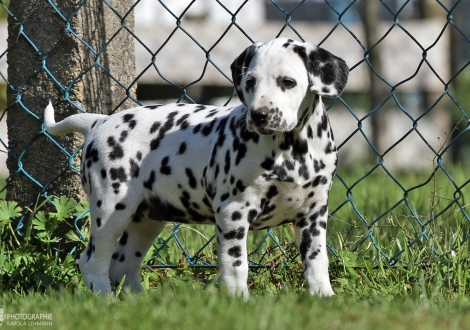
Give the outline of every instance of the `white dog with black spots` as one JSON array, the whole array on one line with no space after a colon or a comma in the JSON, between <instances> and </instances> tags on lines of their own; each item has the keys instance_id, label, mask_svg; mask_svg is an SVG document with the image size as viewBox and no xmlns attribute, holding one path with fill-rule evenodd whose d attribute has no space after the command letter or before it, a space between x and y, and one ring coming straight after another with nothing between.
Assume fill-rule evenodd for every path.
<instances>
[{"instance_id":1,"label":"white dog with black spots","mask_svg":"<svg viewBox=\"0 0 470 330\"><path fill-rule=\"evenodd\" d=\"M328 196L337 163L337 155L333 135L321 97L337 97L343 90L347 81L349 70L345 62L327 51L310 43L303 43L284 38L278 38L265 43L256 43L246 49L230 66L236 91L243 104L236 107L220 107L192 104L147 105L126 110L109 116L98 114L76 114L56 124L52 104L47 105L44 120L47 131L56 136L76 131L86 136L82 154L81 179L90 203L91 231L89 243L80 260L80 268L85 284L106 295L125 277L124 286L134 291L142 290L140 273L143 257L168 222L215 225L218 248L219 281L232 294L248 298L248 260L246 243L248 231L292 223L310 293L328 297L334 294L329 280L326 235L328 211Z\"/></svg>"}]
</instances>

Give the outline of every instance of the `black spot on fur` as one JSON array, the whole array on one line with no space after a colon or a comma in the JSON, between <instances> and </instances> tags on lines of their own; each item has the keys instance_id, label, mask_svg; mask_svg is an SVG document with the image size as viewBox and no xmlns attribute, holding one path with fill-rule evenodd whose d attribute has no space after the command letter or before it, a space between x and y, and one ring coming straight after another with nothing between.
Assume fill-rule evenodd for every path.
<instances>
[{"instance_id":1,"label":"black spot on fur","mask_svg":"<svg viewBox=\"0 0 470 330\"><path fill-rule=\"evenodd\" d=\"M98 217L96 220L97 227L100 228L102 225L102 219Z\"/></svg>"},{"instance_id":2,"label":"black spot on fur","mask_svg":"<svg viewBox=\"0 0 470 330\"><path fill-rule=\"evenodd\" d=\"M124 152L122 147L121 145L116 143L114 139L114 137L110 136L108 139L108 145L112 147L111 151L108 156L109 156L110 160L114 160L122 158L124 156Z\"/></svg>"},{"instance_id":3,"label":"black spot on fur","mask_svg":"<svg viewBox=\"0 0 470 330\"><path fill-rule=\"evenodd\" d=\"M128 123L130 129L133 129L136 125L137 123L135 119L132 118L134 118L134 114L125 114L123 117L123 121L124 123Z\"/></svg>"},{"instance_id":4,"label":"black spot on fur","mask_svg":"<svg viewBox=\"0 0 470 330\"><path fill-rule=\"evenodd\" d=\"M197 105L195 110L193 111L196 113L206 109L206 106L204 105Z\"/></svg>"},{"instance_id":5,"label":"black spot on fur","mask_svg":"<svg viewBox=\"0 0 470 330\"><path fill-rule=\"evenodd\" d=\"M237 180L236 186L237 188L240 192L244 192L246 187L244 185L242 181L241 180Z\"/></svg>"},{"instance_id":6,"label":"black spot on fur","mask_svg":"<svg viewBox=\"0 0 470 330\"><path fill-rule=\"evenodd\" d=\"M267 170L272 170L275 162L274 159L267 157L266 158L261 164L260 164L262 168L263 168Z\"/></svg>"},{"instance_id":7,"label":"black spot on fur","mask_svg":"<svg viewBox=\"0 0 470 330\"><path fill-rule=\"evenodd\" d=\"M232 218L231 216L232 221L236 221L241 219L242 218L242 214L238 211L234 211L232 214Z\"/></svg>"},{"instance_id":8,"label":"black spot on fur","mask_svg":"<svg viewBox=\"0 0 470 330\"><path fill-rule=\"evenodd\" d=\"M230 161L231 163L230 156L230 150L227 150L226 153L225 158L224 173L227 174L228 174L228 173L230 169Z\"/></svg>"},{"instance_id":9,"label":"black spot on fur","mask_svg":"<svg viewBox=\"0 0 470 330\"><path fill-rule=\"evenodd\" d=\"M137 178L139 175L140 169L137 163L132 159L129 160L130 164L130 171L129 176Z\"/></svg>"},{"instance_id":10,"label":"black spot on fur","mask_svg":"<svg viewBox=\"0 0 470 330\"><path fill-rule=\"evenodd\" d=\"M178 154L183 154L186 150L187 147L185 142L182 142L180 145L178 152Z\"/></svg>"},{"instance_id":11,"label":"black spot on fur","mask_svg":"<svg viewBox=\"0 0 470 330\"><path fill-rule=\"evenodd\" d=\"M335 149L334 145L330 140L325 148L324 152L327 154L332 153Z\"/></svg>"},{"instance_id":12,"label":"black spot on fur","mask_svg":"<svg viewBox=\"0 0 470 330\"><path fill-rule=\"evenodd\" d=\"M115 181L117 180L121 182L123 182L127 181L127 177L125 169L122 167L118 167L120 168L111 168L110 171L110 175L111 179Z\"/></svg>"},{"instance_id":13,"label":"black spot on fur","mask_svg":"<svg viewBox=\"0 0 470 330\"><path fill-rule=\"evenodd\" d=\"M278 190L276 186L274 185L272 185L269 189L266 195L266 196L268 200L271 199L277 195L278 195Z\"/></svg>"},{"instance_id":14,"label":"black spot on fur","mask_svg":"<svg viewBox=\"0 0 470 330\"><path fill-rule=\"evenodd\" d=\"M320 171L320 170L325 168L326 166L324 162L322 161L324 160L317 161L315 158L314 163L314 169L316 173Z\"/></svg>"},{"instance_id":15,"label":"black spot on fur","mask_svg":"<svg viewBox=\"0 0 470 330\"><path fill-rule=\"evenodd\" d=\"M142 253L140 251L136 251L135 254L135 256L139 258L142 257Z\"/></svg>"},{"instance_id":16,"label":"black spot on fur","mask_svg":"<svg viewBox=\"0 0 470 330\"><path fill-rule=\"evenodd\" d=\"M257 214L258 216L258 211L255 209L251 209L248 213L248 219L249 223L252 223L255 219L256 221Z\"/></svg>"},{"instance_id":17,"label":"black spot on fur","mask_svg":"<svg viewBox=\"0 0 470 330\"><path fill-rule=\"evenodd\" d=\"M210 167L213 167L215 163L215 159L217 154L217 148L218 150L217 146L215 146L212 151L211 156L211 158L209 164Z\"/></svg>"},{"instance_id":18,"label":"black spot on fur","mask_svg":"<svg viewBox=\"0 0 470 330\"><path fill-rule=\"evenodd\" d=\"M159 121L157 121L153 123L150 129L150 133L152 134L154 133L160 128L161 124Z\"/></svg>"},{"instance_id":19,"label":"black spot on fur","mask_svg":"<svg viewBox=\"0 0 470 330\"><path fill-rule=\"evenodd\" d=\"M313 138L313 131L311 126L309 125L308 124L307 131L307 137L311 139Z\"/></svg>"},{"instance_id":20,"label":"black spot on fur","mask_svg":"<svg viewBox=\"0 0 470 330\"><path fill-rule=\"evenodd\" d=\"M87 146L85 153L85 159L90 160L93 162L97 162L99 158L98 155L98 150L94 148L93 147L94 141L91 141Z\"/></svg>"},{"instance_id":21,"label":"black spot on fur","mask_svg":"<svg viewBox=\"0 0 470 330\"><path fill-rule=\"evenodd\" d=\"M296 226L299 228L303 228L307 226L308 226L309 223L305 217L301 218L296 224Z\"/></svg>"},{"instance_id":22,"label":"black spot on fur","mask_svg":"<svg viewBox=\"0 0 470 330\"><path fill-rule=\"evenodd\" d=\"M167 119L165 123L160 129L157 137L151 140L150 145L151 150L156 150L159 146L161 141L164 137L167 132L174 126L174 117L179 113L175 111L176 112L171 112L167 117Z\"/></svg>"},{"instance_id":23,"label":"black spot on fur","mask_svg":"<svg viewBox=\"0 0 470 330\"><path fill-rule=\"evenodd\" d=\"M245 234L245 229L244 227L240 227L236 230L234 230L227 232L229 233L224 234L224 238L229 239L235 239L240 240L244 238Z\"/></svg>"},{"instance_id":24,"label":"black spot on fur","mask_svg":"<svg viewBox=\"0 0 470 330\"><path fill-rule=\"evenodd\" d=\"M299 168L298 172L299 176L303 177L306 180L308 180L310 176L310 174L306 165L307 164L302 164Z\"/></svg>"},{"instance_id":25,"label":"black spot on fur","mask_svg":"<svg viewBox=\"0 0 470 330\"><path fill-rule=\"evenodd\" d=\"M147 105L143 107L149 109L151 109L152 110L157 108L161 106L161 104L157 104L155 105Z\"/></svg>"},{"instance_id":26,"label":"black spot on fur","mask_svg":"<svg viewBox=\"0 0 470 330\"><path fill-rule=\"evenodd\" d=\"M124 231L119 241L119 244L125 246L127 243L128 238L128 234L127 231Z\"/></svg>"},{"instance_id":27,"label":"black spot on fur","mask_svg":"<svg viewBox=\"0 0 470 330\"><path fill-rule=\"evenodd\" d=\"M120 256L118 261L120 262L124 262L125 261L125 257L124 253L122 254L120 255L122 256Z\"/></svg>"},{"instance_id":28,"label":"black spot on fur","mask_svg":"<svg viewBox=\"0 0 470 330\"><path fill-rule=\"evenodd\" d=\"M309 258L310 260L314 260L320 252L320 249L318 249L314 251L309 255L308 259Z\"/></svg>"},{"instance_id":29,"label":"black spot on fur","mask_svg":"<svg viewBox=\"0 0 470 330\"><path fill-rule=\"evenodd\" d=\"M328 126L328 121L327 117L325 113L323 113L322 116L321 121L318 123L317 128L317 137L321 138L323 132L327 130Z\"/></svg>"},{"instance_id":30,"label":"black spot on fur","mask_svg":"<svg viewBox=\"0 0 470 330\"><path fill-rule=\"evenodd\" d=\"M197 186L197 181L191 169L190 168L186 168L185 171L187 176L189 180L188 182L190 187L193 189L195 189Z\"/></svg>"},{"instance_id":31,"label":"black spot on fur","mask_svg":"<svg viewBox=\"0 0 470 330\"><path fill-rule=\"evenodd\" d=\"M115 206L115 210L124 210L126 207L126 205L122 203L117 203Z\"/></svg>"},{"instance_id":32,"label":"black spot on fur","mask_svg":"<svg viewBox=\"0 0 470 330\"><path fill-rule=\"evenodd\" d=\"M235 161L235 165L239 165L240 161L245 157L247 150L247 148L245 144L240 144L238 148L238 151L237 156Z\"/></svg>"},{"instance_id":33,"label":"black spot on fur","mask_svg":"<svg viewBox=\"0 0 470 330\"><path fill-rule=\"evenodd\" d=\"M90 236L90 239L87 246L86 253L86 254L88 258L87 259L87 263L90 259L93 251L93 236Z\"/></svg>"},{"instance_id":34,"label":"black spot on fur","mask_svg":"<svg viewBox=\"0 0 470 330\"><path fill-rule=\"evenodd\" d=\"M328 183L328 179L324 176L320 175L316 177L315 178L312 182L312 187L315 187L319 185L320 184L324 185Z\"/></svg>"},{"instance_id":35,"label":"black spot on fur","mask_svg":"<svg viewBox=\"0 0 470 330\"><path fill-rule=\"evenodd\" d=\"M116 194L120 193L119 192L120 183L116 182L112 184L113 190L114 193Z\"/></svg>"},{"instance_id":36,"label":"black spot on fur","mask_svg":"<svg viewBox=\"0 0 470 330\"><path fill-rule=\"evenodd\" d=\"M235 260L237 261L233 262L232 266L235 267L237 267L241 266L242 262L241 260Z\"/></svg>"},{"instance_id":37,"label":"black spot on fur","mask_svg":"<svg viewBox=\"0 0 470 330\"><path fill-rule=\"evenodd\" d=\"M149 179L143 182L144 187L150 190L152 190L152 187L155 181L155 172L152 170L150 174L150 175Z\"/></svg>"},{"instance_id":38,"label":"black spot on fur","mask_svg":"<svg viewBox=\"0 0 470 330\"><path fill-rule=\"evenodd\" d=\"M107 175L107 173L105 169L101 169L101 175L102 179L106 179Z\"/></svg>"},{"instance_id":39,"label":"black spot on fur","mask_svg":"<svg viewBox=\"0 0 470 330\"><path fill-rule=\"evenodd\" d=\"M290 160L286 160L283 162L283 166L287 168L288 170L293 171L295 169L295 165L294 161Z\"/></svg>"},{"instance_id":40,"label":"black spot on fur","mask_svg":"<svg viewBox=\"0 0 470 330\"><path fill-rule=\"evenodd\" d=\"M118 167L120 168L111 168L110 171L110 176L113 181L115 181L117 180L121 182L125 182L127 181L127 177L125 169L122 167Z\"/></svg>"},{"instance_id":41,"label":"black spot on fur","mask_svg":"<svg viewBox=\"0 0 470 330\"><path fill-rule=\"evenodd\" d=\"M201 133L205 136L207 136L211 133L216 122L216 119L213 119L210 123L205 125L201 131Z\"/></svg>"},{"instance_id":42,"label":"black spot on fur","mask_svg":"<svg viewBox=\"0 0 470 330\"><path fill-rule=\"evenodd\" d=\"M301 256L302 261L304 261L306 258L307 253L310 248L312 243L312 239L310 234L308 230L307 231L306 229L302 231L301 240L299 247L299 251Z\"/></svg>"},{"instance_id":43,"label":"black spot on fur","mask_svg":"<svg viewBox=\"0 0 470 330\"><path fill-rule=\"evenodd\" d=\"M128 135L128 131L125 130L121 132L119 140L121 143L125 141Z\"/></svg>"},{"instance_id":44,"label":"black spot on fur","mask_svg":"<svg viewBox=\"0 0 470 330\"><path fill-rule=\"evenodd\" d=\"M233 257L237 258L241 257L241 247L237 245L238 246L234 246L229 249L228 250L228 254Z\"/></svg>"},{"instance_id":45,"label":"black spot on fur","mask_svg":"<svg viewBox=\"0 0 470 330\"><path fill-rule=\"evenodd\" d=\"M190 115L188 114L186 114L184 115L176 121L176 125L182 127L180 128L184 129L188 127L186 126L190 124L187 122L187 118L188 119ZM183 127L184 126L186 127Z\"/></svg>"},{"instance_id":46,"label":"black spot on fur","mask_svg":"<svg viewBox=\"0 0 470 330\"><path fill-rule=\"evenodd\" d=\"M221 196L220 198L222 202L228 199L230 195L229 193L226 193L222 195Z\"/></svg>"},{"instance_id":47,"label":"black spot on fur","mask_svg":"<svg viewBox=\"0 0 470 330\"><path fill-rule=\"evenodd\" d=\"M160 172L165 175L170 175L172 172L171 167L168 166L169 160L169 156L167 156L163 158L161 164Z\"/></svg>"}]
</instances>

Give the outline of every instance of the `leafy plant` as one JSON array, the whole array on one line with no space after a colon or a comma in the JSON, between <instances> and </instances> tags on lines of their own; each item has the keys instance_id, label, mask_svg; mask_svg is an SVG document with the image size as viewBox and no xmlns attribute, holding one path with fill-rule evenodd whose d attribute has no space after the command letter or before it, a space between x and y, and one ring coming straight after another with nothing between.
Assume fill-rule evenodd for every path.
<instances>
[{"instance_id":1,"label":"leafy plant","mask_svg":"<svg viewBox=\"0 0 470 330\"><path fill-rule=\"evenodd\" d=\"M0 261L1 287L2 291L9 290L14 290L18 292L43 291L70 285L78 284L80 277L74 257L59 250L62 239L54 234L59 223L75 217L80 214L86 217L86 206L64 196L52 198L41 203L36 203L33 209L22 209L15 202L0 200L0 232L1 242ZM17 231L16 226L22 220L24 225L24 234ZM52 204L52 211L48 212L41 210L47 204Z\"/></svg>"}]
</instances>

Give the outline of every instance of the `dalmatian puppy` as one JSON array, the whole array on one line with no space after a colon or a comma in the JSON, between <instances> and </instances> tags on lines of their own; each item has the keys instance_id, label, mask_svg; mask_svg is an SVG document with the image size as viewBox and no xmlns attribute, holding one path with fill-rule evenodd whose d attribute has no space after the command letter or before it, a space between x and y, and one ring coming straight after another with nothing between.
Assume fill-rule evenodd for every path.
<instances>
[{"instance_id":1,"label":"dalmatian puppy","mask_svg":"<svg viewBox=\"0 0 470 330\"><path fill-rule=\"evenodd\" d=\"M45 111L44 120L47 131L56 136L76 131L86 136L82 154L81 180L90 202L91 232L88 245L80 260L80 269L86 284L102 294L109 294L114 286L125 276L124 286L134 291L141 291L140 273L143 257L168 222L215 225L218 248L219 281L231 294L248 298L248 260L246 244L248 231L292 223L310 293L322 296L334 295L329 278L326 239L328 195L337 163L337 154L332 132L321 97L336 97L344 90L350 70L344 61L316 45L285 38L278 38L265 43L256 43L246 49L236 58L231 66L233 81L242 105L235 107L220 107L192 104L147 105L126 110L109 116L98 114L77 114L55 123L53 106L49 103Z\"/></svg>"}]
</instances>

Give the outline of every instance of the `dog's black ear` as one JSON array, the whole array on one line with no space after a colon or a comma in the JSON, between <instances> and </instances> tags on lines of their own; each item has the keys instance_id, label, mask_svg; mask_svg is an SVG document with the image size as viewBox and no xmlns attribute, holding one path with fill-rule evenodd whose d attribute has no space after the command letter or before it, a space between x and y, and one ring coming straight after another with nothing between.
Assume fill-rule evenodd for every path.
<instances>
[{"instance_id":1,"label":"dog's black ear","mask_svg":"<svg viewBox=\"0 0 470 330\"><path fill-rule=\"evenodd\" d=\"M306 65L309 81L309 87L311 91L318 95L326 97L338 97L343 91L347 82L349 73L349 69L345 61L322 48L310 43L304 43L300 45L293 45L293 49L302 59Z\"/></svg>"},{"instance_id":2,"label":"dog's black ear","mask_svg":"<svg viewBox=\"0 0 470 330\"><path fill-rule=\"evenodd\" d=\"M241 102L246 105L243 93L243 88L242 84L244 75L249 67L252 59L256 51L262 43L257 42L252 45L248 47L235 59L231 65L231 69L233 82L238 96Z\"/></svg>"}]
</instances>

